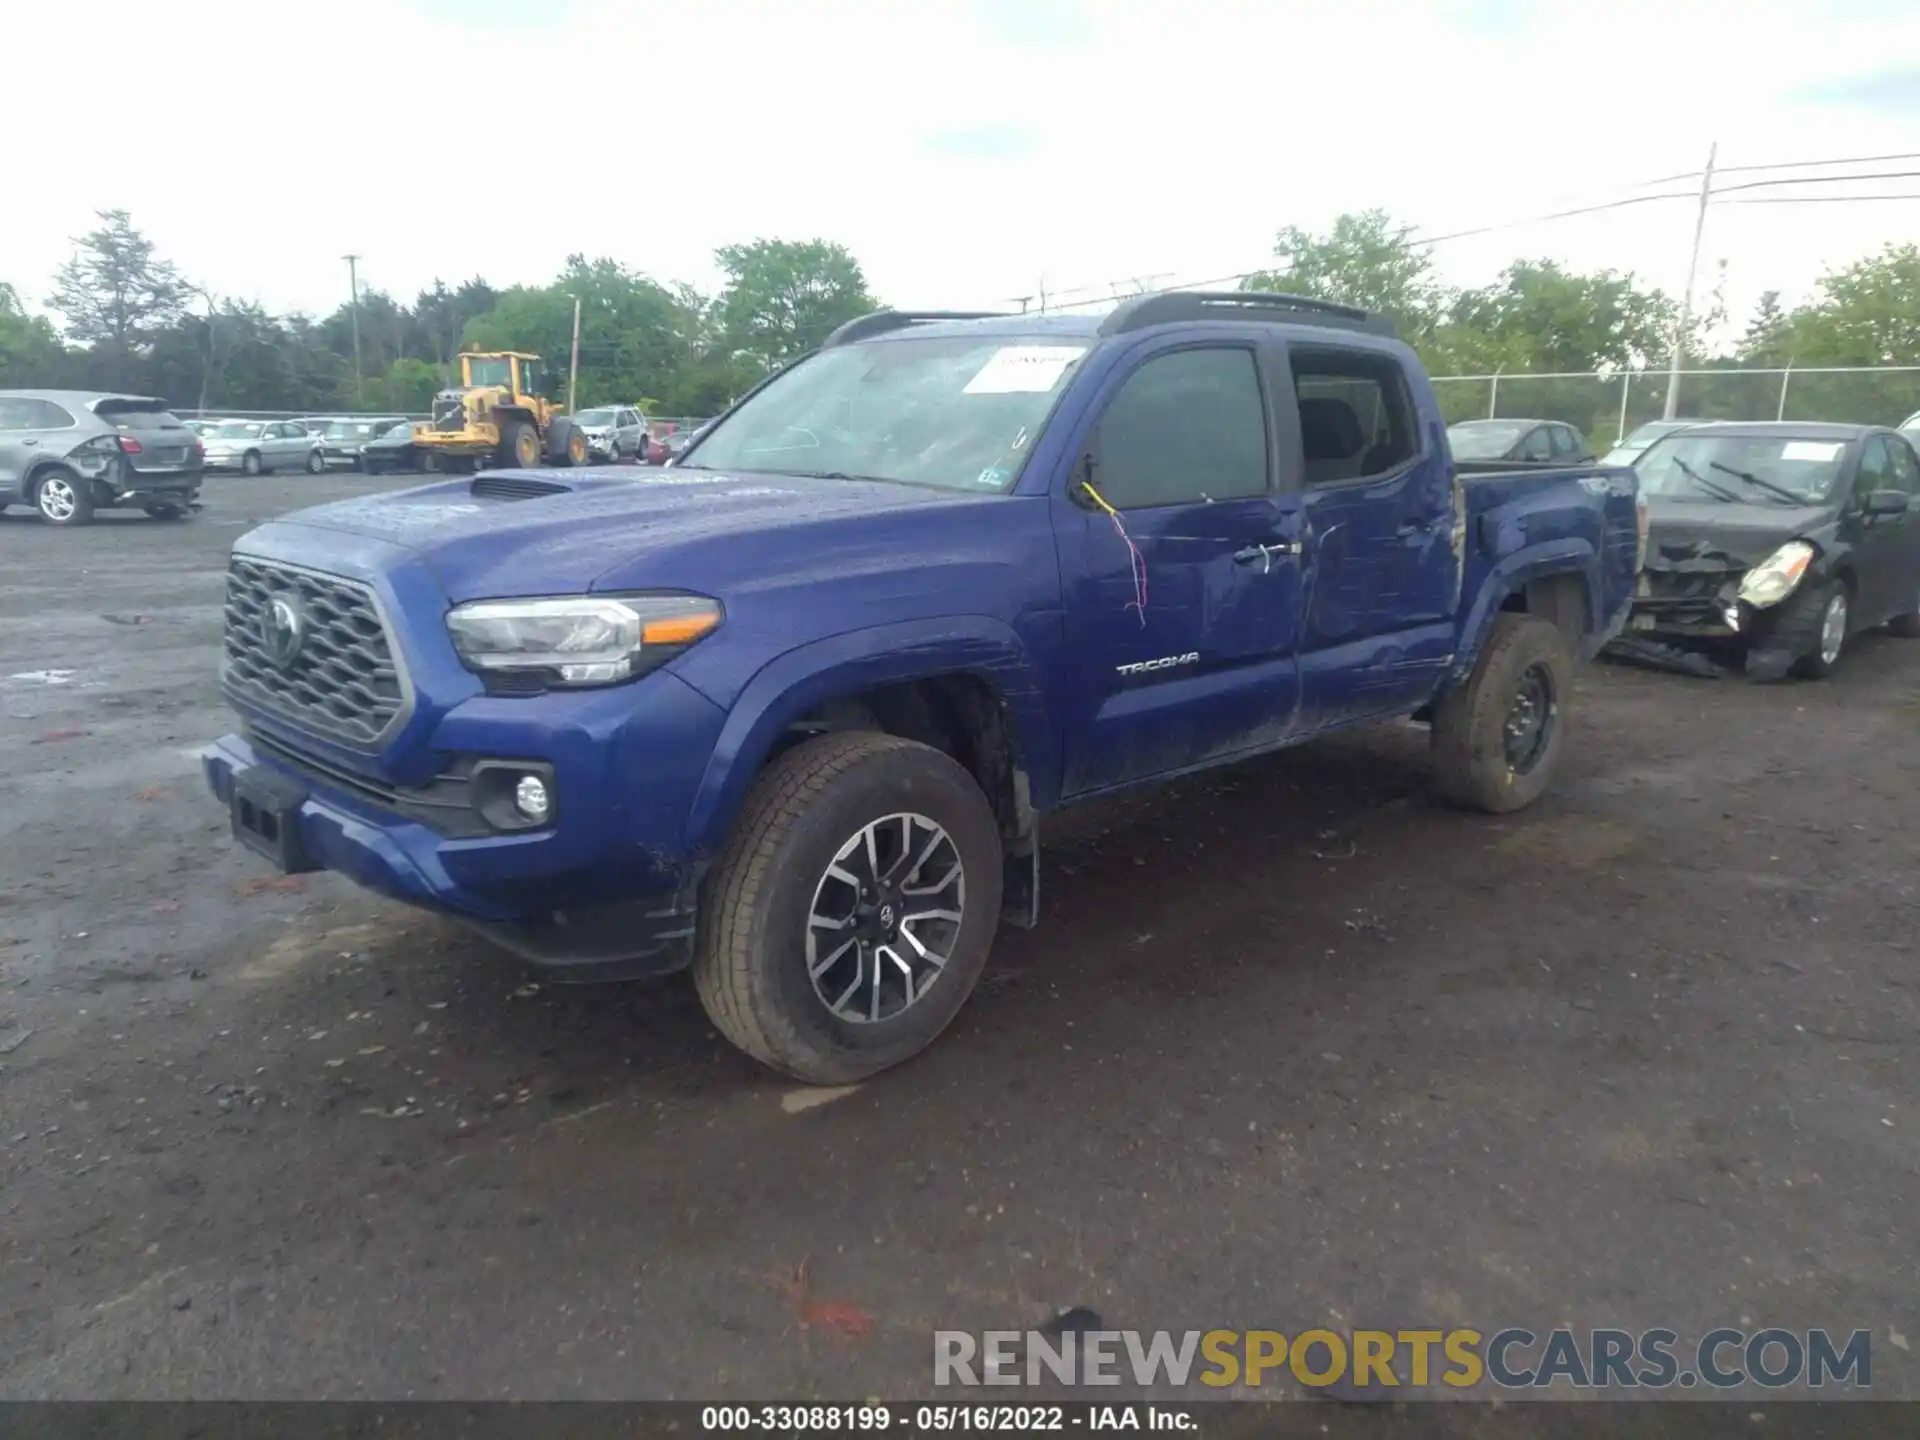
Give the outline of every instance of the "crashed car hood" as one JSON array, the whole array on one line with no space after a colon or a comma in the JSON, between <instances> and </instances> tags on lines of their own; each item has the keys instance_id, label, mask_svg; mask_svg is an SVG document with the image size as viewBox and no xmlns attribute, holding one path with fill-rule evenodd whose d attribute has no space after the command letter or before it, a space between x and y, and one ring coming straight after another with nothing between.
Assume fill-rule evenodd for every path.
<instances>
[{"instance_id":1,"label":"crashed car hood","mask_svg":"<svg viewBox=\"0 0 1920 1440\"><path fill-rule=\"evenodd\" d=\"M1654 497L1649 503L1650 533L1646 564L1651 570L1715 560L1732 568L1746 569L1761 563L1781 545L1819 528L1830 518L1825 507L1717 502L1664 501Z\"/></svg>"},{"instance_id":2,"label":"crashed car hood","mask_svg":"<svg viewBox=\"0 0 1920 1440\"><path fill-rule=\"evenodd\" d=\"M360 537L409 552L435 576L449 601L573 593L638 586L693 589L755 579L773 570L860 562L882 551L896 567L924 524L927 549L937 549L939 528L953 523L955 509L1005 506L1007 499L885 483L679 470L646 473L561 469L499 471L405 491L353 498L294 513L243 538L235 548L282 552L308 552L315 567L324 569L328 542L320 530ZM497 498L486 493L498 481L555 485L560 491L531 498Z\"/></svg>"}]
</instances>

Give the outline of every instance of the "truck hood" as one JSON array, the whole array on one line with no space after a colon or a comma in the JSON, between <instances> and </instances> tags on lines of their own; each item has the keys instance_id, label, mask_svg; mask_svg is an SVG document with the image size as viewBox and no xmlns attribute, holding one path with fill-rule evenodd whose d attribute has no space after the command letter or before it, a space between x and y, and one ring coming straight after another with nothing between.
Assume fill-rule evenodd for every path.
<instances>
[{"instance_id":1,"label":"truck hood","mask_svg":"<svg viewBox=\"0 0 1920 1440\"><path fill-rule=\"evenodd\" d=\"M1646 562L1649 569L1698 568L1700 562L1718 561L1732 568L1746 569L1761 563L1781 545L1796 538L1819 538L1816 533L1830 522L1830 513L1825 507L1666 501L1655 498L1649 502L1650 535Z\"/></svg>"},{"instance_id":2,"label":"truck hood","mask_svg":"<svg viewBox=\"0 0 1920 1440\"><path fill-rule=\"evenodd\" d=\"M1007 506L1007 497L967 495L878 482L830 481L770 474L735 475L699 470L606 473L563 469L495 471L416 489L355 498L296 512L271 526L280 549L295 529L310 532L309 548L322 555L328 543L315 530L367 538L406 551L435 576L449 601L588 593L592 589L668 588L712 592L749 584L775 568L784 574L878 560L909 567L914 561L900 519L919 513L937 528L952 511Z\"/></svg>"}]
</instances>

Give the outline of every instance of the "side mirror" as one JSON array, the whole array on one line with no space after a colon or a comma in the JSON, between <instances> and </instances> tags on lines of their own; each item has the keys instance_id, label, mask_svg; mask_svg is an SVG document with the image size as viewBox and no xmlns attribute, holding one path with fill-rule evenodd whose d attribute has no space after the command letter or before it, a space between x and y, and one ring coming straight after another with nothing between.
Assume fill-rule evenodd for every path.
<instances>
[{"instance_id":1,"label":"side mirror","mask_svg":"<svg viewBox=\"0 0 1920 1440\"><path fill-rule=\"evenodd\" d=\"M1910 505L1910 497L1903 491L1883 489L1872 492L1868 497L1866 509L1867 514L1875 516L1892 516L1906 514Z\"/></svg>"}]
</instances>

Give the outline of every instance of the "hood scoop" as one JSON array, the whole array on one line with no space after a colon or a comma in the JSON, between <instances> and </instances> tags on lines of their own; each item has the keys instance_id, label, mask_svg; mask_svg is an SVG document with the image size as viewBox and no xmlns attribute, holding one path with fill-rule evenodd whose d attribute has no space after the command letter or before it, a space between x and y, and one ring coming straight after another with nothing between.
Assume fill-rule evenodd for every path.
<instances>
[{"instance_id":1,"label":"hood scoop","mask_svg":"<svg viewBox=\"0 0 1920 1440\"><path fill-rule=\"evenodd\" d=\"M562 483L526 477L507 475L482 475L473 480L470 492L474 498L509 501L526 500L561 494L571 493L572 487Z\"/></svg>"}]
</instances>

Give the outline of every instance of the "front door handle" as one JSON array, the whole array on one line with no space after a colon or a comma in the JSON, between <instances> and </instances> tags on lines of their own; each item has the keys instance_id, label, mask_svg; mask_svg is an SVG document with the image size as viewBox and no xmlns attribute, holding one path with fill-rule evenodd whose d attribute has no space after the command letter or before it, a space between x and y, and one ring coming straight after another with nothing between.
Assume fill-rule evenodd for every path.
<instances>
[{"instance_id":1,"label":"front door handle","mask_svg":"<svg viewBox=\"0 0 1920 1440\"><path fill-rule=\"evenodd\" d=\"M1277 541L1244 547L1231 557L1239 564L1260 564L1264 567L1270 567L1273 557L1298 555L1301 551L1300 543L1291 541Z\"/></svg>"}]
</instances>

